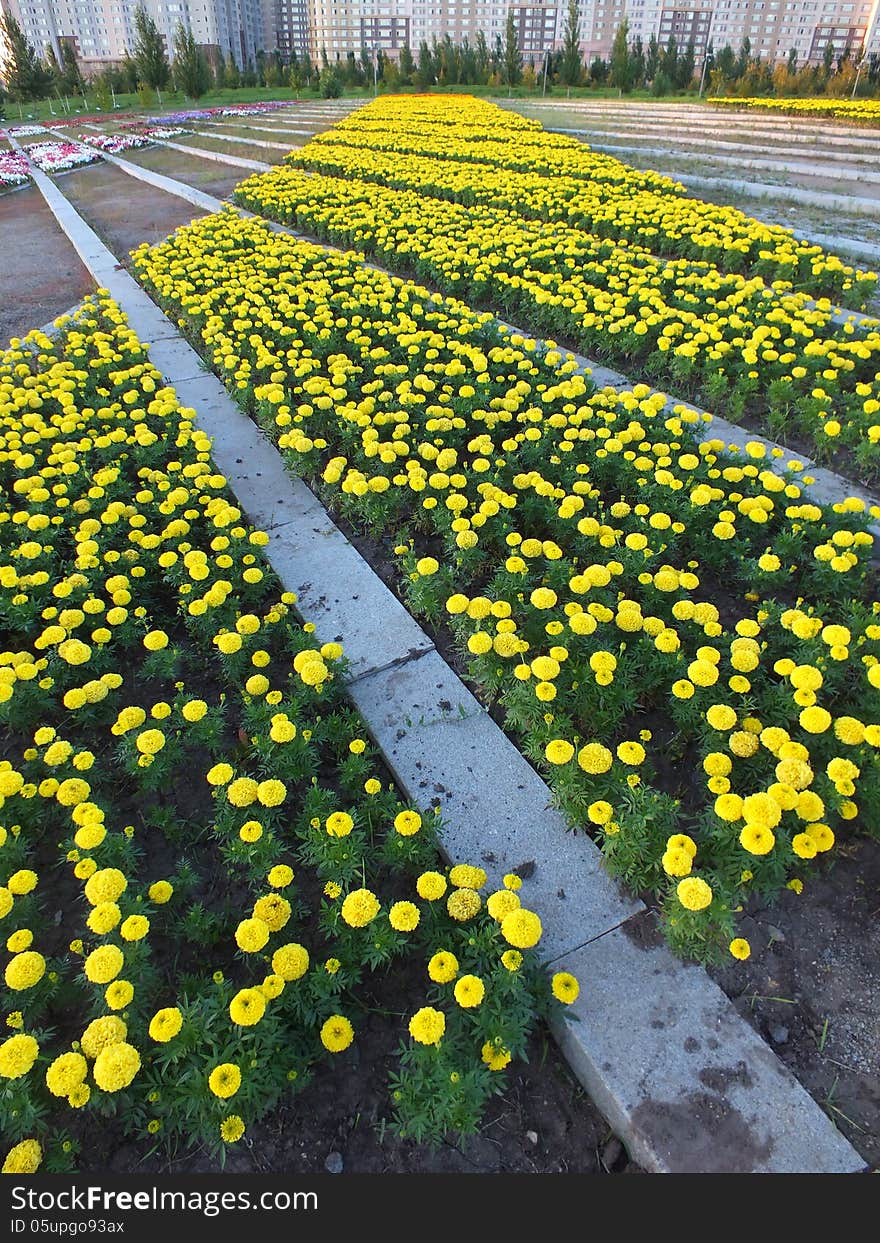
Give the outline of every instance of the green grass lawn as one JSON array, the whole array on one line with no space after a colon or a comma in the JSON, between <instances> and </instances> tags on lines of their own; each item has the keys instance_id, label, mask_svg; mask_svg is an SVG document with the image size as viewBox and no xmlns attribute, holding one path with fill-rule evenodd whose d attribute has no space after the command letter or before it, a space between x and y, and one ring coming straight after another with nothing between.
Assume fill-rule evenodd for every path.
<instances>
[{"instance_id":1,"label":"green grass lawn","mask_svg":"<svg viewBox=\"0 0 880 1243\"><path fill-rule=\"evenodd\" d=\"M215 107L271 100L302 100L313 102L321 98L317 91L294 92L288 87L274 87L213 90L197 101L190 100L181 92L166 91L151 104L144 105L136 94L116 94L116 107L100 108L95 90L87 90L85 96L68 97L69 115L62 101L56 99L22 103L7 101L3 104L7 122L11 124L33 121L51 121L69 116L97 114L104 111L113 116L145 111L154 114L198 107ZM546 98L597 99L619 99L617 89L584 87L571 89L550 86ZM509 96L505 88L494 86L457 85L433 88L434 92L471 94L502 99ZM678 102L697 102L696 93L656 97L645 91L635 91L624 98L631 101ZM532 91L519 86L511 92L510 98L539 100L543 97L540 88ZM358 89L344 91L344 98L370 98L373 90ZM416 88L405 88L408 93Z\"/></svg>"}]
</instances>

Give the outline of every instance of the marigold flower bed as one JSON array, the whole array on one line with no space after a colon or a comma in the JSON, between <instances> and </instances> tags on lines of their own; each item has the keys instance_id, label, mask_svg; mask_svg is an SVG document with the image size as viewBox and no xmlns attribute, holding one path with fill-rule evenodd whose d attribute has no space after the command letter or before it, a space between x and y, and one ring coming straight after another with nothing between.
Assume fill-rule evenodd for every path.
<instances>
[{"instance_id":1,"label":"marigold flower bed","mask_svg":"<svg viewBox=\"0 0 880 1243\"><path fill-rule=\"evenodd\" d=\"M248 527L211 461L211 444L162 381L117 307L101 290L52 340L37 332L0 355L0 604L7 648L0 655L0 704L5 756L0 763L0 913L4 945L0 1090L3 1172L70 1169L82 1145L92 1150L125 1133L147 1149L199 1145L222 1152L286 1094L302 1088L319 1059L334 1057L357 1040L361 996L370 973L412 964L424 982L424 1006L403 1018L393 1111L402 1134L435 1140L451 1129L472 1131L505 1066L522 1053L537 1013L555 1003L531 953L541 934L540 919L520 903L518 876L487 898L482 868L438 864L435 811L407 806L376 761L339 678L345 655L337 642L317 647L261 555L268 536ZM578 993L572 977L558 972L552 982L553 998L569 1003Z\"/></svg>"},{"instance_id":2,"label":"marigold flower bed","mask_svg":"<svg viewBox=\"0 0 880 1243\"><path fill-rule=\"evenodd\" d=\"M477 304L486 304L655 383L665 383L735 421L749 416L776 437L804 438L817 457L828 461L842 444L853 453L853 467L874 478L880 470L880 390L877 379L880 356L880 328L833 324L829 312L810 305L806 295L767 289L761 279L722 273L708 263L682 259L664 261L635 244L619 245L566 225L524 218L507 209L453 203L426 193L420 178L413 176L413 189L390 189L374 183L382 153L358 153L357 170L367 181L280 168L249 178L234 192L237 203L339 245L353 245L379 255L384 263ZM320 164L319 156L296 157ZM521 174L506 175L513 186ZM410 180L401 166L400 182Z\"/></svg>"},{"instance_id":3,"label":"marigold flower bed","mask_svg":"<svg viewBox=\"0 0 880 1243\"><path fill-rule=\"evenodd\" d=\"M497 106L468 97L386 97L352 114L287 157L290 166L347 177L354 176L400 188L410 188L472 206L478 204L502 208L530 218L562 222L612 240L638 243L663 256L703 259L727 272L743 272L785 282L819 295L842 296L857 306L877 285L877 274L863 272L815 244L797 240L789 229L757 220L736 209L689 197L684 186L661 173L634 168L572 137L545 131L538 121L520 117L515 127Z\"/></svg>"},{"instance_id":4,"label":"marigold flower bed","mask_svg":"<svg viewBox=\"0 0 880 1243\"><path fill-rule=\"evenodd\" d=\"M660 897L668 937L681 951L708 959L721 947L740 957L749 951L736 933L736 914L750 894L800 886L810 860L832 849L837 833L878 832L877 795L880 775L880 629L864 504L855 499L827 508L811 503L792 461L784 478L769 469L762 444L751 444L743 458L727 456L723 442L700 438L701 416L680 406L670 417L646 386L597 393L553 345L503 332L491 316L366 266L356 254L332 254L226 211L195 222L158 247L133 252L135 271L284 452L291 469L308 477L344 515L395 545L405 595L413 610L436 623L448 616L472 676L488 699L498 697L529 758L543 768L573 826L595 833L613 872Z\"/></svg>"},{"instance_id":5,"label":"marigold flower bed","mask_svg":"<svg viewBox=\"0 0 880 1243\"><path fill-rule=\"evenodd\" d=\"M880 125L880 100L874 99L792 98L736 97L710 97L707 102L712 105L732 109L755 110L810 117L841 119L874 126Z\"/></svg>"}]
</instances>

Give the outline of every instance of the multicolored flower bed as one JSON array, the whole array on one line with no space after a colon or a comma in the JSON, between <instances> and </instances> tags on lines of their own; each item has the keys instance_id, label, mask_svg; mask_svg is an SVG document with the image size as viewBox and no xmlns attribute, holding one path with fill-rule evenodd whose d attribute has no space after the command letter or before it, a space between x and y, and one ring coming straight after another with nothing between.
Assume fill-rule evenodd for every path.
<instances>
[{"instance_id":1,"label":"multicolored flower bed","mask_svg":"<svg viewBox=\"0 0 880 1243\"><path fill-rule=\"evenodd\" d=\"M172 125L221 117L246 117L271 112L291 106L291 101L265 101L241 105L181 110L147 118L148 122L159 125L168 124Z\"/></svg>"},{"instance_id":2,"label":"multicolored flower bed","mask_svg":"<svg viewBox=\"0 0 880 1243\"><path fill-rule=\"evenodd\" d=\"M778 439L806 440L817 459L830 460L842 444L852 451L854 468L873 478L880 474L880 327L834 324L829 311L813 305L808 294L767 288L760 277L723 273L709 263L686 259L663 260L636 244L618 244L570 226L522 217L509 208L484 207L433 196L416 177L411 190L376 185L379 153L357 152L358 168L365 178L329 176L283 167L250 177L235 190L235 201L252 210L342 246L353 246L378 255L385 264L478 305L488 305L516 321L575 345L594 358L624 367L633 376L665 385L738 423L746 417ZM327 147L322 134L317 156L309 155L316 139L293 158L318 166ZM512 187L525 175L505 173ZM453 160L437 162L441 169L454 169ZM548 195L558 179L547 179ZM333 154L340 172L345 161Z\"/></svg>"},{"instance_id":3,"label":"multicolored flower bed","mask_svg":"<svg viewBox=\"0 0 880 1243\"><path fill-rule=\"evenodd\" d=\"M6 131L17 139L33 136L43 135L47 132L42 124L10 125Z\"/></svg>"},{"instance_id":4,"label":"multicolored flower bed","mask_svg":"<svg viewBox=\"0 0 880 1243\"><path fill-rule=\"evenodd\" d=\"M18 152L10 151L1 151L0 156L0 188L21 184L29 180L30 175L26 161Z\"/></svg>"},{"instance_id":5,"label":"multicolored flower bed","mask_svg":"<svg viewBox=\"0 0 880 1243\"><path fill-rule=\"evenodd\" d=\"M101 158L97 152L79 143L64 141L55 141L28 145L22 149L41 171L49 174L63 172L95 162Z\"/></svg>"},{"instance_id":6,"label":"multicolored flower bed","mask_svg":"<svg viewBox=\"0 0 880 1243\"><path fill-rule=\"evenodd\" d=\"M222 1151L286 1095L302 1089L318 1061L340 1055L356 1040L372 973L405 970L423 1002L398 1019L402 1041L390 1105L400 1131L424 1140L473 1129L505 1066L522 1051L538 1010L577 997L578 983L562 972L549 983L534 962L541 920L520 903L518 876L488 897L482 868L438 864L436 810L406 805L379 766L343 688L344 651L337 642L318 646L261 555L269 537L248 527L211 460L211 445L163 382L117 307L101 290L52 340L36 332L0 356L0 604L6 648L0 655L0 704L5 756L0 763L0 914L5 949L0 1003L7 1033L0 1041L0 1124L6 1173L69 1169L82 1145L101 1151L129 1135L145 1153L161 1143Z\"/></svg>"},{"instance_id":7,"label":"multicolored flower bed","mask_svg":"<svg viewBox=\"0 0 880 1243\"><path fill-rule=\"evenodd\" d=\"M880 125L880 99L853 99L812 98L712 97L707 102L712 105L732 109L755 110L818 118L841 119L874 126Z\"/></svg>"},{"instance_id":8,"label":"multicolored flower bed","mask_svg":"<svg viewBox=\"0 0 880 1243\"><path fill-rule=\"evenodd\" d=\"M135 271L262 427L275 437L292 470L304 474L348 519L388 538L400 560L402 590L415 613L451 625L462 657L486 699L499 699L529 758L544 769L571 824L598 837L610 868L634 887L657 893L669 939L680 951L706 959L723 947L744 956L735 918L750 895L801 887L811 859L832 849L836 834L880 833L880 612L865 505L855 499L827 508L811 502L800 462L779 463L757 442L739 457L701 436L702 417L680 405L671 415L646 386L597 392L555 345L512 334L465 304L370 268L355 254L332 254L227 211L195 222L156 248L134 251Z\"/></svg>"},{"instance_id":9,"label":"multicolored flower bed","mask_svg":"<svg viewBox=\"0 0 880 1243\"><path fill-rule=\"evenodd\" d=\"M98 148L103 151L113 154L118 154L125 151L150 146L151 138L145 133L120 134L111 135L99 134L79 134L79 141Z\"/></svg>"}]
</instances>

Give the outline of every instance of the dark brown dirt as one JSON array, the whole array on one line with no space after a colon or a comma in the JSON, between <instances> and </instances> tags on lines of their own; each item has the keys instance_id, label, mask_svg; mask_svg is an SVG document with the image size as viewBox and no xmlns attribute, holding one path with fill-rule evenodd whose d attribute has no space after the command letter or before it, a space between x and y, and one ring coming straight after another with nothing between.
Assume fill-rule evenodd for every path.
<instances>
[{"instance_id":1,"label":"dark brown dirt","mask_svg":"<svg viewBox=\"0 0 880 1243\"><path fill-rule=\"evenodd\" d=\"M880 1167L880 885L880 842L866 839L836 844L826 865L805 870L803 894L786 891L770 906L754 903L741 923L741 933L752 945L751 959L710 971L743 1016L759 1032L823 1108L845 1136L873 1167Z\"/></svg>"},{"instance_id":2,"label":"dark brown dirt","mask_svg":"<svg viewBox=\"0 0 880 1243\"><path fill-rule=\"evenodd\" d=\"M72 246L46 206L38 189L32 185L0 195L0 334L0 347L6 348L11 337L24 335L33 328L40 327L72 307L95 288Z\"/></svg>"},{"instance_id":3,"label":"dark brown dirt","mask_svg":"<svg viewBox=\"0 0 880 1243\"><path fill-rule=\"evenodd\" d=\"M100 163L70 174L65 178L61 188L72 204L121 262L127 262L129 252L143 241L152 244L160 242L176 229L206 214L186 201L141 182L109 164Z\"/></svg>"}]
</instances>

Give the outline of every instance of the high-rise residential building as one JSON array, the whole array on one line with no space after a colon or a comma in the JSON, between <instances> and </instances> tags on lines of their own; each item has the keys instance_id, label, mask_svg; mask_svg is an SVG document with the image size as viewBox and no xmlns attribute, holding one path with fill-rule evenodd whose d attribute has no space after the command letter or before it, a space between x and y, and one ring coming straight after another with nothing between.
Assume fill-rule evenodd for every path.
<instances>
[{"instance_id":1,"label":"high-rise residential building","mask_svg":"<svg viewBox=\"0 0 880 1243\"><path fill-rule=\"evenodd\" d=\"M800 64L820 61L829 40L838 56L847 50L857 56L868 39L869 51L880 51L880 22L869 25L880 0L578 0L581 44L585 59L609 55L617 29L626 17L631 37L640 37L645 45L653 35L665 46L672 36L679 47L693 42L698 65L710 42L717 49L729 42L737 51L746 37L750 40L753 55L783 61L794 48ZM467 37L472 43L481 30L490 48L505 35L508 12L512 11L521 52L539 68L545 51L561 46L568 8L568 1L523 3L519 0L429 0L304 0L308 8L309 47L314 56L326 49L329 60L344 59L348 52L380 49L394 58L405 43L415 52L421 42L441 41L447 35L456 43Z\"/></svg>"},{"instance_id":2,"label":"high-rise residential building","mask_svg":"<svg viewBox=\"0 0 880 1243\"><path fill-rule=\"evenodd\" d=\"M42 50L50 46L59 57L61 41L72 43L78 59L86 72L103 64L121 61L132 49L135 39L134 15L138 0L19 0L0 0L0 10L11 13L35 47ZM225 57L232 57L241 68L255 60L257 51L267 46L274 47L274 31L268 40L264 27L264 10L262 0L141 0L163 36L169 56L173 56L174 35L179 23L191 30L196 40L210 54L221 49Z\"/></svg>"},{"instance_id":3,"label":"high-rise residential building","mask_svg":"<svg viewBox=\"0 0 880 1243\"><path fill-rule=\"evenodd\" d=\"M317 60L325 50L331 63L366 50L374 57L379 49L396 60L406 44L416 57L420 43L475 41L481 31L490 50L504 40L508 14L512 14L520 52L539 72L547 52L562 45L569 0L350 0L142 0L164 36L170 55L178 22L191 29L197 41L211 53L219 51L243 68L261 50L278 51L285 62L307 50ZM680 48L692 41L698 69L710 44L717 50L729 43L737 51L747 38L753 54L769 60L786 60L793 50L800 64L820 62L830 42L837 57L847 51L855 58L864 50L880 54L880 0L578 0L581 47L585 60L609 56L615 35L625 17L632 38L640 37L646 46L652 35L665 47L672 36ZM134 0L0 0L0 10L11 11L37 48L53 47L58 56L62 41L71 41L85 70L122 59L134 44Z\"/></svg>"}]
</instances>

